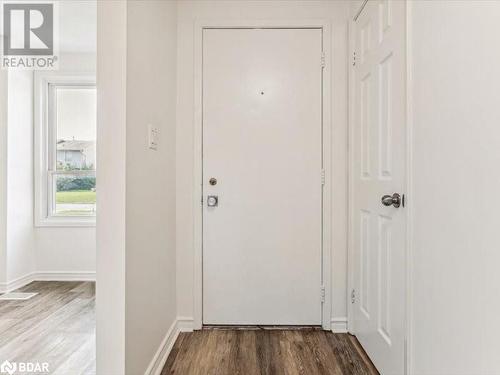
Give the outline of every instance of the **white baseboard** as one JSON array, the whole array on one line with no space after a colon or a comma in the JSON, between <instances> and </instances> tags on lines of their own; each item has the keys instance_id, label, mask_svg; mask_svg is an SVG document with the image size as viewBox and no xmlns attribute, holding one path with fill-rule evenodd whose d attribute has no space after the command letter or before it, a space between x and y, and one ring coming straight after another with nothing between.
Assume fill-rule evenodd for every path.
<instances>
[{"instance_id":1,"label":"white baseboard","mask_svg":"<svg viewBox=\"0 0 500 375\"><path fill-rule=\"evenodd\" d=\"M0 283L0 293L7 293L22 287L34 281L33 277L35 273L31 273L21 277L8 282L4 282Z\"/></svg>"},{"instance_id":2,"label":"white baseboard","mask_svg":"<svg viewBox=\"0 0 500 375\"><path fill-rule=\"evenodd\" d=\"M347 317L339 317L337 318L332 318L331 323L331 331L334 333L346 333L348 332L347 325Z\"/></svg>"},{"instance_id":3,"label":"white baseboard","mask_svg":"<svg viewBox=\"0 0 500 375\"><path fill-rule=\"evenodd\" d=\"M177 320L177 322L180 332L193 332L194 328L194 319L189 317L178 317Z\"/></svg>"},{"instance_id":4,"label":"white baseboard","mask_svg":"<svg viewBox=\"0 0 500 375\"><path fill-rule=\"evenodd\" d=\"M95 272L91 271L87 272L64 272L57 271L53 272L34 272L21 277L11 281L7 282L0 283L0 293L7 293L22 287L34 281L95 281L96 277Z\"/></svg>"},{"instance_id":5,"label":"white baseboard","mask_svg":"<svg viewBox=\"0 0 500 375\"><path fill-rule=\"evenodd\" d=\"M193 319L182 317L178 317L172 324L161 343L150 364L146 370L144 375L160 375L163 368L174 345L178 337L179 333L184 332L193 332Z\"/></svg>"},{"instance_id":6,"label":"white baseboard","mask_svg":"<svg viewBox=\"0 0 500 375\"><path fill-rule=\"evenodd\" d=\"M94 271L74 272L69 272L53 271L51 272L37 272L33 275L35 276L35 281L96 281L96 274Z\"/></svg>"}]
</instances>

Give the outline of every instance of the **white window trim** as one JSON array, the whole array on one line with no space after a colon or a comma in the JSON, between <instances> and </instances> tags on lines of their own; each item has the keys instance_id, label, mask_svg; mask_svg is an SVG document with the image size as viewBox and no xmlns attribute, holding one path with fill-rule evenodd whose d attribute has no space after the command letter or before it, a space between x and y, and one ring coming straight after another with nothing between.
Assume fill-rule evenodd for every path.
<instances>
[{"instance_id":1,"label":"white window trim","mask_svg":"<svg viewBox=\"0 0 500 375\"><path fill-rule=\"evenodd\" d=\"M49 194L52 188L49 184L49 154L49 147L54 146L51 142L49 123L49 89L50 85L97 85L94 73L65 73L49 71L42 71L40 72L35 72L34 81L34 158L35 208L35 227L95 227L96 221L96 216L58 216L50 215L49 211L53 204L52 199L52 194Z\"/></svg>"}]
</instances>

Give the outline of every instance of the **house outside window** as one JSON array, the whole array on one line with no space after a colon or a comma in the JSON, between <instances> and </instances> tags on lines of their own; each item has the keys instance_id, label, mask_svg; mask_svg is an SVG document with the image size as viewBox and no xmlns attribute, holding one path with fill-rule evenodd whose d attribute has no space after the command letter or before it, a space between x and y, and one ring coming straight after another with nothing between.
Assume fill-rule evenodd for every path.
<instances>
[{"instance_id":1,"label":"house outside window","mask_svg":"<svg viewBox=\"0 0 500 375\"><path fill-rule=\"evenodd\" d=\"M70 170L75 169L86 169L90 170L94 168L95 164L95 141L65 140L57 140L57 165L58 169L66 169Z\"/></svg>"},{"instance_id":2,"label":"house outside window","mask_svg":"<svg viewBox=\"0 0 500 375\"><path fill-rule=\"evenodd\" d=\"M36 224L40 226L95 226L96 201L96 90L94 77L85 75L67 75L48 72L38 72L35 77L35 141L36 149L35 156Z\"/></svg>"}]
</instances>

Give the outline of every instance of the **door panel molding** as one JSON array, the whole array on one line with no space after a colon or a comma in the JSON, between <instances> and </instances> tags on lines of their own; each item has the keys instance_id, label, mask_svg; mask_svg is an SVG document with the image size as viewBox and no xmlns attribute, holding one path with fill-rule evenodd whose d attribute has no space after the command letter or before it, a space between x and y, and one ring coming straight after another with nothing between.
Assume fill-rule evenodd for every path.
<instances>
[{"instance_id":1,"label":"door panel molding","mask_svg":"<svg viewBox=\"0 0 500 375\"><path fill-rule=\"evenodd\" d=\"M412 159L412 131L413 127L411 89L412 85L411 48L411 13L412 1L405 1L405 48L403 55L406 61L406 90L405 125L406 137L405 141L406 153L404 162L406 167L405 190L405 201L406 233L404 274L405 278L405 331L406 335L404 352L405 356L405 374L411 374L411 326L412 296L412 275L410 262L412 250L412 228L413 224L412 195L412 178L413 174ZM354 319L354 311L351 299L355 284L354 243L354 233L356 232L353 209L354 205L354 182L356 177L352 172L354 168L354 130L356 118L355 107L355 65L361 57L356 55L356 21L363 11L367 3L375 0L365 0L356 17L349 21L348 32L349 63L348 80L349 99L348 118L348 235L348 274L347 278L348 292L347 323L347 332L355 334ZM383 40L393 24L393 15L388 6L388 1L381 1L381 28L373 31L377 33L379 42ZM392 177L392 160L383 153L379 156L383 162L379 167L377 171L378 178L382 179ZM379 333L390 341L390 333L386 332L384 326L386 322L379 317L378 322ZM384 64L390 63L393 54L389 53L380 59L384 68ZM386 218L378 217L380 229L386 229ZM391 130L378 128L373 130L386 132ZM357 290L355 299L362 298ZM395 125L389 122L388 127ZM381 72L383 78L386 72ZM387 259L378 259L382 261L387 261ZM378 292L383 292L380 288Z\"/></svg>"},{"instance_id":2,"label":"door panel molding","mask_svg":"<svg viewBox=\"0 0 500 375\"><path fill-rule=\"evenodd\" d=\"M321 279L325 292L325 296L322 309L322 327L326 330L331 330L332 311L332 207L332 195L334 191L331 180L332 170L332 93L332 60L331 56L333 36L330 21L313 19L267 20L242 19L238 20L197 20L194 26L195 51L194 56L194 150L194 164L193 168L194 178L193 212L194 224L194 237L193 241L194 251L194 329L201 329L203 325L203 222L202 200L203 166L202 160L203 150L203 120L202 116L203 100L202 96L203 72L202 66L203 34L203 29L225 29L258 28L281 29L285 28L304 29L322 29L322 45L325 63L322 75L322 158L323 170L325 171L322 204L322 252ZM319 58L317 64L322 64Z\"/></svg>"}]
</instances>

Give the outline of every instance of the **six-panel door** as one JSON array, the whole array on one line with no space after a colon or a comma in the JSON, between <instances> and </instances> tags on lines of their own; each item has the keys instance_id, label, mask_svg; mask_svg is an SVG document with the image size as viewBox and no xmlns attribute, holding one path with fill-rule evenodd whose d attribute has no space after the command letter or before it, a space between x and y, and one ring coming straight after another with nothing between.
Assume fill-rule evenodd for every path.
<instances>
[{"instance_id":1,"label":"six-panel door","mask_svg":"<svg viewBox=\"0 0 500 375\"><path fill-rule=\"evenodd\" d=\"M352 230L353 234L355 303L354 308L354 332L368 354L382 374L404 374L405 332L405 291L406 219L404 207L384 206L380 199L385 195L404 194L406 185L406 120L405 1L369 0L355 24L356 46L356 59L354 71L354 95L353 162L352 178L353 184Z\"/></svg>"}]
</instances>

